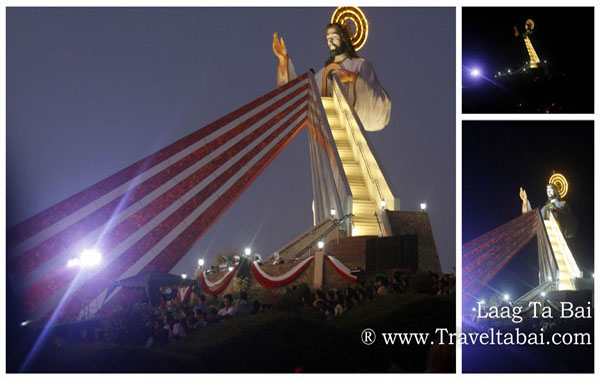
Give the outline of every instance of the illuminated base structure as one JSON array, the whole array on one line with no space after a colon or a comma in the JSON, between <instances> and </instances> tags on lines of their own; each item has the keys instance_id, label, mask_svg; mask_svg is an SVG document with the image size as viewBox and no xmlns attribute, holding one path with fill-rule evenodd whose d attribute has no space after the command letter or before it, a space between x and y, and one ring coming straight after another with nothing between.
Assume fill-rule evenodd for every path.
<instances>
[{"instance_id":1,"label":"illuminated base structure","mask_svg":"<svg viewBox=\"0 0 600 380\"><path fill-rule=\"evenodd\" d=\"M579 268L555 218L552 212L548 212L548 219L544 220L539 210L535 209L463 245L463 297L467 302L478 299L477 294L533 237L537 237L538 249L539 285L515 300L515 304L528 305L530 301L543 299L551 303L550 294L557 294L561 292L572 292L582 290L593 290L593 286L583 279L583 275Z\"/></svg>"},{"instance_id":2,"label":"illuminated base structure","mask_svg":"<svg viewBox=\"0 0 600 380\"><path fill-rule=\"evenodd\" d=\"M335 77L332 97L320 99L312 73L307 73L261 97L38 214L7 230L7 277L20 304L23 320L38 322L85 319L122 304L139 300L140 293L129 291L122 281L153 271L168 273L302 129L308 127L313 190L314 226L271 257L271 264L277 256L284 261L284 265L266 265L244 258L237 264L212 273L200 271L197 277L206 294L220 294L229 287L238 270L248 263L256 282L267 288L281 287L294 281L303 281L315 288L327 288L357 281L356 267L364 271L383 271L396 268L442 272L426 212L403 212L361 123L347 99L339 80ZM79 254L92 248L100 259L91 267L72 266ZM323 249L316 248L323 240Z\"/></svg>"}]
</instances>

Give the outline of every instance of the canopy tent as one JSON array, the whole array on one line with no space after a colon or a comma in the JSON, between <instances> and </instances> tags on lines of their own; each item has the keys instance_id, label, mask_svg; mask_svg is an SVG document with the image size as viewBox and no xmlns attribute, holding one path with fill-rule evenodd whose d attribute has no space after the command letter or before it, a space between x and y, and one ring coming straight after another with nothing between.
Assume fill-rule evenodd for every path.
<instances>
[{"instance_id":1,"label":"canopy tent","mask_svg":"<svg viewBox=\"0 0 600 380\"><path fill-rule=\"evenodd\" d=\"M157 271L149 271L130 277L118 280L111 283L108 288L104 299L103 304L107 301L112 292L118 287L131 288L144 288L149 301L152 303L152 295L156 293L155 291L161 287L166 286L174 286L178 287L187 286L192 286L197 284L197 280L189 279L183 279L181 276Z\"/></svg>"}]
</instances>

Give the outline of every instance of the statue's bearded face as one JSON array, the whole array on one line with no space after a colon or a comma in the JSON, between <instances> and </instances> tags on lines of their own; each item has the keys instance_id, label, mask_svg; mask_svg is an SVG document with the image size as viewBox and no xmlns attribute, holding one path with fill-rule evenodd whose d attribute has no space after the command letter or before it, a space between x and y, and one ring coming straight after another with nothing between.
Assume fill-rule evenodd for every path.
<instances>
[{"instance_id":1,"label":"statue's bearded face","mask_svg":"<svg viewBox=\"0 0 600 380\"><path fill-rule=\"evenodd\" d=\"M553 186L547 186L547 195L549 199L557 198L558 197L558 193L557 195L556 191Z\"/></svg>"},{"instance_id":2,"label":"statue's bearded face","mask_svg":"<svg viewBox=\"0 0 600 380\"><path fill-rule=\"evenodd\" d=\"M330 50L336 50L342 48L344 44L340 34L336 27L329 27L326 32L326 38L327 44Z\"/></svg>"}]
</instances>

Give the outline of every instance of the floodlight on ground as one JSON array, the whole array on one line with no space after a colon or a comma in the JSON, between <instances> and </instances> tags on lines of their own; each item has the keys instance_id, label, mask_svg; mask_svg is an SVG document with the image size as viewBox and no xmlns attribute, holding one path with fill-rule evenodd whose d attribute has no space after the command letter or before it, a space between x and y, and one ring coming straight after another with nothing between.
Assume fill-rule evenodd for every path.
<instances>
[{"instance_id":1,"label":"floodlight on ground","mask_svg":"<svg viewBox=\"0 0 600 380\"><path fill-rule=\"evenodd\" d=\"M333 207L332 209L331 207L330 212L331 217L335 217L336 213L336 211Z\"/></svg>"},{"instance_id":2,"label":"floodlight on ground","mask_svg":"<svg viewBox=\"0 0 600 380\"><path fill-rule=\"evenodd\" d=\"M427 207L426 203L420 203L420 209L423 211L425 211Z\"/></svg>"},{"instance_id":3,"label":"floodlight on ground","mask_svg":"<svg viewBox=\"0 0 600 380\"><path fill-rule=\"evenodd\" d=\"M504 300L508 300L509 299L509 295L508 294L504 294L503 298Z\"/></svg>"},{"instance_id":4,"label":"floodlight on ground","mask_svg":"<svg viewBox=\"0 0 600 380\"><path fill-rule=\"evenodd\" d=\"M244 252L246 256L250 256L251 252L251 248L247 247L248 248L245 248Z\"/></svg>"},{"instance_id":5,"label":"floodlight on ground","mask_svg":"<svg viewBox=\"0 0 600 380\"><path fill-rule=\"evenodd\" d=\"M470 75L474 77L479 77L480 75L480 71L478 69L474 69L470 71Z\"/></svg>"},{"instance_id":6,"label":"floodlight on ground","mask_svg":"<svg viewBox=\"0 0 600 380\"><path fill-rule=\"evenodd\" d=\"M205 265L204 264L204 260L203 259L199 259L198 261L198 265L201 266Z\"/></svg>"},{"instance_id":7,"label":"floodlight on ground","mask_svg":"<svg viewBox=\"0 0 600 380\"><path fill-rule=\"evenodd\" d=\"M67 263L67 267L71 268L72 267L79 266L80 264L79 259L77 258L73 258L75 259L70 259Z\"/></svg>"},{"instance_id":8,"label":"floodlight on ground","mask_svg":"<svg viewBox=\"0 0 600 380\"><path fill-rule=\"evenodd\" d=\"M184 279L184 281L187 277L187 274L183 273L184 274L181 274L182 279Z\"/></svg>"},{"instance_id":9,"label":"floodlight on ground","mask_svg":"<svg viewBox=\"0 0 600 380\"><path fill-rule=\"evenodd\" d=\"M80 266L85 268L86 267L93 267L99 264L102 260L102 256L100 252L96 249L86 249L82 251L80 258Z\"/></svg>"},{"instance_id":10,"label":"floodlight on ground","mask_svg":"<svg viewBox=\"0 0 600 380\"><path fill-rule=\"evenodd\" d=\"M324 248L324 242L322 241L318 241L317 245L320 250Z\"/></svg>"}]
</instances>

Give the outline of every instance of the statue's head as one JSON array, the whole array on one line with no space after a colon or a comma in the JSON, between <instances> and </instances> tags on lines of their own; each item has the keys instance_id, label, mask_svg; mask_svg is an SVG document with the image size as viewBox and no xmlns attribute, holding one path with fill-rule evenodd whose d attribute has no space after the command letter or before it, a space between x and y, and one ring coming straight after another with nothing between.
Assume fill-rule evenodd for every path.
<instances>
[{"instance_id":1,"label":"statue's head","mask_svg":"<svg viewBox=\"0 0 600 380\"><path fill-rule=\"evenodd\" d=\"M350 36L346 28L338 23L329 23L326 28L326 39L328 46L330 50L330 56L325 65L327 65L333 61L335 56L345 53L348 53L349 57L359 57L356 53L352 44Z\"/></svg>"},{"instance_id":2,"label":"statue's head","mask_svg":"<svg viewBox=\"0 0 600 380\"><path fill-rule=\"evenodd\" d=\"M546 186L548 199L550 200L554 200L556 199L560 200L560 196L558 190L554 184L550 183L549 182Z\"/></svg>"}]
</instances>

